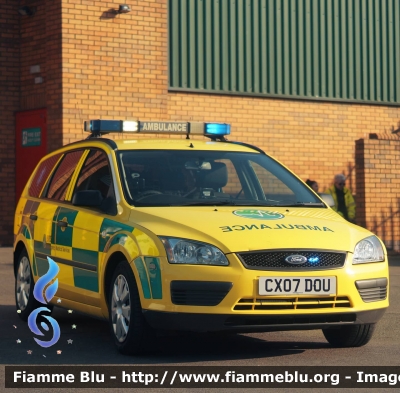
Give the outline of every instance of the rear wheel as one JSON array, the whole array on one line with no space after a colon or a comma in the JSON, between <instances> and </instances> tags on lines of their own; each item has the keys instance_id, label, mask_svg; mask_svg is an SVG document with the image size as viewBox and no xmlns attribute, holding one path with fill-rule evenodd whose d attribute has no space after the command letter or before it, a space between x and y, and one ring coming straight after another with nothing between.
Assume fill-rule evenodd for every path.
<instances>
[{"instance_id":1,"label":"rear wheel","mask_svg":"<svg viewBox=\"0 0 400 393\"><path fill-rule=\"evenodd\" d=\"M15 291L15 297L17 310L21 312L17 313L22 320L27 321L30 313L35 309L41 305L33 296L34 283L29 258L25 249L20 254L17 264L16 268Z\"/></svg>"},{"instance_id":2,"label":"rear wheel","mask_svg":"<svg viewBox=\"0 0 400 393\"><path fill-rule=\"evenodd\" d=\"M334 347L359 347L364 345L368 343L372 337L373 333L375 329L375 324L357 324L359 325L344 326L339 328L323 329L323 333L328 342Z\"/></svg>"},{"instance_id":3,"label":"rear wheel","mask_svg":"<svg viewBox=\"0 0 400 393\"><path fill-rule=\"evenodd\" d=\"M109 292L109 320L111 332L118 351L127 355L133 355L140 354L146 351L150 343L151 335L151 329L143 316L138 289L134 275L131 268L127 262L123 261L118 264L113 275Z\"/></svg>"}]
</instances>

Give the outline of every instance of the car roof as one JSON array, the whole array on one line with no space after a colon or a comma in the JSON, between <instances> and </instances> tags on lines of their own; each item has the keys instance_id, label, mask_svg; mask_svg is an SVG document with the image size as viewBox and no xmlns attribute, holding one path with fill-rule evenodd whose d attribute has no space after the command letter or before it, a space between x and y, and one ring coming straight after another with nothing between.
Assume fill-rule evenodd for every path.
<instances>
[{"instance_id":1,"label":"car roof","mask_svg":"<svg viewBox=\"0 0 400 393\"><path fill-rule=\"evenodd\" d=\"M184 150L194 148L204 150L210 150L247 151L255 151L248 147L228 142L195 140L177 139L162 139L140 140L121 140L115 141L119 150L134 149L150 149L171 150L180 149ZM132 145L136 146L138 147L132 147Z\"/></svg>"},{"instance_id":2,"label":"car roof","mask_svg":"<svg viewBox=\"0 0 400 393\"><path fill-rule=\"evenodd\" d=\"M249 152L256 153L261 152L258 148L237 142L231 142L211 141L188 139L168 139L164 138L144 139L130 139L116 140L104 138L91 138L78 142L74 142L64 146L56 151L64 151L80 147L101 147L107 145L113 150L189 150L193 149L200 150L218 151Z\"/></svg>"}]
</instances>

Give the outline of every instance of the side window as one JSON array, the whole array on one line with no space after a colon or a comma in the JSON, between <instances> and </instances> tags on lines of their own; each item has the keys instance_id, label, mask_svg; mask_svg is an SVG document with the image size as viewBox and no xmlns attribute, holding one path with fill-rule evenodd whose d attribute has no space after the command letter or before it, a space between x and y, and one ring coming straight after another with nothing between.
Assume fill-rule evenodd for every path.
<instances>
[{"instance_id":1,"label":"side window","mask_svg":"<svg viewBox=\"0 0 400 393\"><path fill-rule=\"evenodd\" d=\"M47 198L61 201L65 200L66 193L75 169L78 164L81 156L82 158L83 150L66 153L58 167L55 172L49 184L47 194Z\"/></svg>"},{"instance_id":2,"label":"side window","mask_svg":"<svg viewBox=\"0 0 400 393\"><path fill-rule=\"evenodd\" d=\"M30 196L38 198L43 187L48 177L55 165L58 161L61 155L60 153L49 158L42 162L37 170L31 183L28 192Z\"/></svg>"},{"instance_id":3,"label":"side window","mask_svg":"<svg viewBox=\"0 0 400 393\"><path fill-rule=\"evenodd\" d=\"M76 187L74 192L88 190L98 190L104 198L111 197L115 198L110 167L107 156L103 151L97 150L91 150L86 159L78 178Z\"/></svg>"}]
</instances>

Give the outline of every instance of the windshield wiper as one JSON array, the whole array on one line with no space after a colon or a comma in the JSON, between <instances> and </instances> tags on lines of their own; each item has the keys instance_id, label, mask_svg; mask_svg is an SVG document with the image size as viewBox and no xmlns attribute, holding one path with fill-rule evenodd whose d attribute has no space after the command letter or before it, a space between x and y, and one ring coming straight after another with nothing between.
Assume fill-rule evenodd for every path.
<instances>
[{"instance_id":1,"label":"windshield wiper","mask_svg":"<svg viewBox=\"0 0 400 393\"><path fill-rule=\"evenodd\" d=\"M175 206L214 206L231 205L235 206L237 204L229 200L205 200L203 201L197 201L181 203L174 205Z\"/></svg>"},{"instance_id":2,"label":"windshield wiper","mask_svg":"<svg viewBox=\"0 0 400 393\"><path fill-rule=\"evenodd\" d=\"M223 200L207 199L200 200L185 202L183 201L159 204L149 203L150 204L142 203L136 203L135 206L177 206L236 206L259 207L325 207L324 203L318 202L307 202L287 203L279 202L275 200L267 201L240 201L228 199Z\"/></svg>"},{"instance_id":3,"label":"windshield wiper","mask_svg":"<svg viewBox=\"0 0 400 393\"><path fill-rule=\"evenodd\" d=\"M175 206L225 206L229 205L234 206L262 207L298 207L302 206L309 207L323 207L326 206L322 203L308 202L286 203L277 203L277 201L273 201L274 203L269 202L257 201L243 201L221 200L203 200L201 201L193 201L185 203L173 204Z\"/></svg>"},{"instance_id":4,"label":"windshield wiper","mask_svg":"<svg viewBox=\"0 0 400 393\"><path fill-rule=\"evenodd\" d=\"M286 207L326 207L324 206L326 205L321 202L295 202L297 203L279 204L273 206Z\"/></svg>"}]
</instances>

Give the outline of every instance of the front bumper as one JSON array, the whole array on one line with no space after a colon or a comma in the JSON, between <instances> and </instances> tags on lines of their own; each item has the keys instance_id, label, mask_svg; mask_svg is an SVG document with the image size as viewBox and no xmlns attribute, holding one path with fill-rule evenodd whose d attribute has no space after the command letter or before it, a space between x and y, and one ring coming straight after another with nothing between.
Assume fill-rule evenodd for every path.
<instances>
[{"instance_id":1,"label":"front bumper","mask_svg":"<svg viewBox=\"0 0 400 393\"><path fill-rule=\"evenodd\" d=\"M235 315L192 313L166 312L147 310L143 311L145 317L150 326L157 329L181 331L203 332L214 331L255 332L280 331L289 330L308 330L329 328L347 325L377 323L386 311L386 308L367 311L335 313L303 314L289 315L275 314L262 315L246 314Z\"/></svg>"},{"instance_id":2,"label":"front bumper","mask_svg":"<svg viewBox=\"0 0 400 393\"><path fill-rule=\"evenodd\" d=\"M234 254L228 254L230 266L215 266L177 265L169 264L166 258L160 258L160 266L162 266L162 298L140 298L143 310L183 314L208 314L236 316L251 315L255 317L267 315L289 315L351 313L358 313L380 309L386 309L389 305L389 286L387 261L380 263L373 263L362 265L352 265L350 257L343 268L324 270L274 271L254 270L246 269ZM276 295L272 296L260 295L259 290L259 282L261 277L268 277L272 279L278 277L283 278L292 276L301 277L336 277L336 294L331 296L307 295Z\"/></svg>"}]
</instances>

